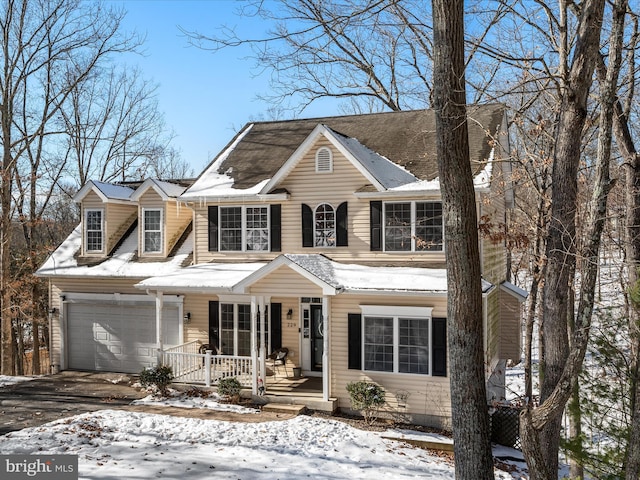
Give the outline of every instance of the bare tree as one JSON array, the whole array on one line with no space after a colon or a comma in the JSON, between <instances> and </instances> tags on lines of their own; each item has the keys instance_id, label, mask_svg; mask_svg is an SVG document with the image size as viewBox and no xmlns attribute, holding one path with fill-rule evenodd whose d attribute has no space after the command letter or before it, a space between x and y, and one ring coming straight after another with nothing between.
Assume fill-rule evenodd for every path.
<instances>
[{"instance_id":1,"label":"bare tree","mask_svg":"<svg viewBox=\"0 0 640 480\"><path fill-rule=\"evenodd\" d=\"M15 179L20 174L19 163L27 156L32 169L44 158L41 140L51 134L51 123L75 87L86 78L102 60L115 53L129 51L138 44L134 37L123 37L118 33L123 13L112 9L106 9L98 2L86 3L76 0L8 0L1 5L0 24L2 71L0 75L0 124L2 143L2 183L0 193L1 214L0 221L0 293L2 324L1 357L1 370L3 374L11 374L15 372L11 326L14 313L11 306L10 271L10 240Z\"/></svg>"},{"instance_id":2,"label":"bare tree","mask_svg":"<svg viewBox=\"0 0 640 480\"><path fill-rule=\"evenodd\" d=\"M442 193L445 231L448 289L447 302L448 334L453 435L454 439L456 478L473 480L494 478L483 366L483 340L482 301L479 245L473 181L469 163L469 150L466 111L463 1L433 0L434 24L434 83L433 96L436 119L436 140L439 176Z\"/></svg>"}]
</instances>

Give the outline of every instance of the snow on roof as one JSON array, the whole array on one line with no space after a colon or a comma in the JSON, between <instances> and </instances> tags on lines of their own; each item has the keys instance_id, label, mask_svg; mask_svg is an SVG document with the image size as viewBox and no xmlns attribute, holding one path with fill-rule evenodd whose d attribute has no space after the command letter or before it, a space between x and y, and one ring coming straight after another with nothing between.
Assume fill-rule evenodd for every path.
<instances>
[{"instance_id":1,"label":"snow on roof","mask_svg":"<svg viewBox=\"0 0 640 480\"><path fill-rule=\"evenodd\" d=\"M334 134L334 138L347 149L360 164L387 189L409 184L416 182L418 179L404 168L392 162L385 157L373 151L362 144L357 139L345 136L326 127L330 131Z\"/></svg>"},{"instance_id":2,"label":"snow on roof","mask_svg":"<svg viewBox=\"0 0 640 480\"><path fill-rule=\"evenodd\" d=\"M123 200L129 200L134 190L129 187L104 182L96 181L91 181L97 189L98 188L108 199Z\"/></svg>"},{"instance_id":3,"label":"snow on roof","mask_svg":"<svg viewBox=\"0 0 640 480\"><path fill-rule=\"evenodd\" d=\"M236 286L251 276L255 282L271 271L274 264L294 264L322 282L334 288L337 292L370 293L383 291L398 293L428 293L446 294L447 290L446 269L438 269L407 267L380 267L337 263L320 254L284 254L269 263L217 263L203 264L187 267L170 275L157 275L140 282L135 287L142 289L156 289L166 291L218 291L233 292ZM490 283L482 280L483 292L492 287Z\"/></svg>"},{"instance_id":4,"label":"snow on roof","mask_svg":"<svg viewBox=\"0 0 640 480\"><path fill-rule=\"evenodd\" d=\"M79 276L109 278L143 278L155 275L165 276L182 270L181 265L192 252L193 238L193 232L187 238L174 257L164 261L150 262L134 262L138 247L138 231L136 227L111 257L96 265L78 265L76 254L80 249L82 238L81 229L79 225L36 272L36 276L62 276L75 277Z\"/></svg>"},{"instance_id":5,"label":"snow on roof","mask_svg":"<svg viewBox=\"0 0 640 480\"><path fill-rule=\"evenodd\" d=\"M234 188L234 181L230 171L219 173L218 171L221 165L233 151L246 135L251 131L252 125L250 125L242 132L237 136L233 143L218 156L202 173L193 184L182 194L181 199L186 201L201 200L208 198L214 198L234 196L254 195L259 193L269 179L267 179L247 189L240 189Z\"/></svg>"},{"instance_id":6,"label":"snow on roof","mask_svg":"<svg viewBox=\"0 0 640 480\"><path fill-rule=\"evenodd\" d=\"M165 291L187 291L199 290L231 292L232 288L240 281L267 264L263 263L216 263L200 264L187 267L168 275L158 275L142 281L135 286L141 289L157 289Z\"/></svg>"}]
</instances>

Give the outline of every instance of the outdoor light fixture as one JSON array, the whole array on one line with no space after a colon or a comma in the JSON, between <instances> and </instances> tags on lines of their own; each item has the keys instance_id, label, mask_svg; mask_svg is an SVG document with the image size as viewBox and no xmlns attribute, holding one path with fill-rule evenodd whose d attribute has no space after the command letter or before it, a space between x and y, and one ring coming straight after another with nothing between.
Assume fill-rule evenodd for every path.
<instances>
[{"instance_id":1,"label":"outdoor light fixture","mask_svg":"<svg viewBox=\"0 0 640 480\"><path fill-rule=\"evenodd\" d=\"M293 312L291 308L287 311L286 317L289 321L290 319L291 321L292 317Z\"/></svg>"},{"instance_id":2,"label":"outdoor light fixture","mask_svg":"<svg viewBox=\"0 0 640 480\"><path fill-rule=\"evenodd\" d=\"M186 323L190 323L191 318L191 314L190 312L186 312L188 313L184 314L183 318Z\"/></svg>"}]
</instances>

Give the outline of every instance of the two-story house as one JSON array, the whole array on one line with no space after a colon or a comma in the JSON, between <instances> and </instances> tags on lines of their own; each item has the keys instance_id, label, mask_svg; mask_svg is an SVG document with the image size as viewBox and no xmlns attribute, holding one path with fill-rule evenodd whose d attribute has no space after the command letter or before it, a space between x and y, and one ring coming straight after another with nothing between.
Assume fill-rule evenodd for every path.
<instances>
[{"instance_id":1,"label":"two-story house","mask_svg":"<svg viewBox=\"0 0 640 480\"><path fill-rule=\"evenodd\" d=\"M416 423L447 426L450 416L447 350L447 289L441 195L435 152L435 114L429 110L248 123L190 186L150 179L141 184L119 185L90 182L75 195L82 212L81 224L37 272L51 281L51 358L55 368L136 372L159 361L171 364L179 380L213 383L222 369L239 376L257 394L265 384L268 396L278 377L296 377L287 392L294 398L296 385L310 379L329 410L350 407L346 384L364 378L385 387L390 410L401 411ZM526 294L506 281L507 251L504 242L481 238L486 364L489 398L503 397L505 360L520 358L520 303ZM501 104L469 107L470 166L477 195L477 215L496 225L508 225L508 211L513 205L505 111ZM267 356L284 346L288 351L283 373ZM214 353L202 354L199 345Z\"/></svg>"}]
</instances>

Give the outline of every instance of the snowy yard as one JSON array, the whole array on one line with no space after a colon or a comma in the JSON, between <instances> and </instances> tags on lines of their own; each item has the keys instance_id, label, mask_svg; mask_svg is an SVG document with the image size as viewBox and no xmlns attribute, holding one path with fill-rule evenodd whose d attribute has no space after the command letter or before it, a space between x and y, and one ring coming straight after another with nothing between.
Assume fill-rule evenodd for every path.
<instances>
[{"instance_id":1,"label":"snowy yard","mask_svg":"<svg viewBox=\"0 0 640 480\"><path fill-rule=\"evenodd\" d=\"M376 478L403 479L407 478L454 479L454 468L449 460L403 442L383 439L381 433L359 430L341 421L305 416L277 422L229 422L115 410L102 410L11 433L0 438L0 454L78 454L80 478L97 479L141 479L146 478L181 479L213 478L253 480L300 479L365 479ZM228 409L249 415L257 414L255 410L221 404L214 398L207 399L179 397L164 401L150 396L136 403L192 408ZM496 478L506 480L522 477L496 471Z\"/></svg>"}]
</instances>

